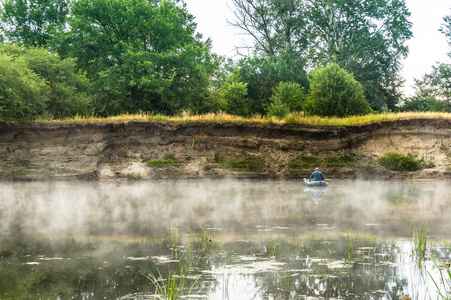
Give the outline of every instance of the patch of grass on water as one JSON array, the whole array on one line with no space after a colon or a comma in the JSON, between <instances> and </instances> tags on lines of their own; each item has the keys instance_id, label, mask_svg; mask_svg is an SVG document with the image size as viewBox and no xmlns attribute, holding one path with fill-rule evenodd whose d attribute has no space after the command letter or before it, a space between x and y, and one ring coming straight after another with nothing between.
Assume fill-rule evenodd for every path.
<instances>
[{"instance_id":1,"label":"patch of grass on water","mask_svg":"<svg viewBox=\"0 0 451 300\"><path fill-rule=\"evenodd\" d=\"M435 256L431 256L433 262L435 266L439 271L441 277L437 280L428 272L429 277L431 278L436 288L437 293L441 299L447 299L445 300L451 299L451 278L450 263L449 261L445 261ZM447 247L451 250L451 246L446 240L442 238L443 241Z\"/></svg>"},{"instance_id":2,"label":"patch of grass on water","mask_svg":"<svg viewBox=\"0 0 451 300\"><path fill-rule=\"evenodd\" d=\"M427 233L428 235L427 225L425 225L413 229L413 237L414 249L414 253L418 260L418 264L421 265L421 264L424 260L426 255L427 245Z\"/></svg>"}]
</instances>

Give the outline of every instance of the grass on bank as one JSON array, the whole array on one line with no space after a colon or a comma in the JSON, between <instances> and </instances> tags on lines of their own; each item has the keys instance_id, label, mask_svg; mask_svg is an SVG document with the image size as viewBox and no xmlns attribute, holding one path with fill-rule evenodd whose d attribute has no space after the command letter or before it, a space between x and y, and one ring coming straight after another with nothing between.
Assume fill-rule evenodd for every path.
<instances>
[{"instance_id":1,"label":"grass on bank","mask_svg":"<svg viewBox=\"0 0 451 300\"><path fill-rule=\"evenodd\" d=\"M383 122L388 121L412 119L451 119L451 113L431 112L414 112L394 113L372 114L361 116L354 116L343 118L329 117L306 116L302 113L293 113L282 119L271 116L254 115L246 118L245 117L230 115L225 112L201 114L201 115L184 112L174 116L166 116L159 114L146 113L136 114L124 114L116 116L105 117L85 116L76 116L71 118L51 120L41 119L36 120L37 123L106 123L115 122L124 123L136 121L141 122L167 122L182 123L193 122L216 123L249 123L272 124L289 124L331 126L352 126Z\"/></svg>"}]
</instances>

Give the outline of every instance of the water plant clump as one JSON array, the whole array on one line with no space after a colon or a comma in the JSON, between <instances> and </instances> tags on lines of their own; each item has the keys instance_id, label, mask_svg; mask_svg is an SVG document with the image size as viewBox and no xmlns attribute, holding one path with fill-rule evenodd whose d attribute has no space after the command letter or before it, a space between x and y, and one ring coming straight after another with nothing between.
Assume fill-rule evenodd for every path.
<instances>
[{"instance_id":1,"label":"water plant clump","mask_svg":"<svg viewBox=\"0 0 451 300\"><path fill-rule=\"evenodd\" d=\"M440 277L437 281L428 271L429 276L432 280L436 288L436 292L440 297L440 299L444 299L448 300L451 299L451 276L450 263L449 261L445 261L433 255L431 257L435 266L439 271ZM451 250L451 246L446 240L442 238L443 241L449 250Z\"/></svg>"},{"instance_id":2,"label":"water plant clump","mask_svg":"<svg viewBox=\"0 0 451 300\"><path fill-rule=\"evenodd\" d=\"M427 225L422 226L424 227L418 227L413 229L413 237L414 249L414 253L418 260L418 264L421 265L421 263L425 260L427 247L427 233L428 235Z\"/></svg>"}]
</instances>

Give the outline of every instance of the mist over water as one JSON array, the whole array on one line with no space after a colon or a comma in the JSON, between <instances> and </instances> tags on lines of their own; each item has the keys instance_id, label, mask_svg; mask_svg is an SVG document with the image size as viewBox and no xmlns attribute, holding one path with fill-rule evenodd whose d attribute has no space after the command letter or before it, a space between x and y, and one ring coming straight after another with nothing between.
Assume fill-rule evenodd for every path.
<instances>
[{"instance_id":1,"label":"mist over water","mask_svg":"<svg viewBox=\"0 0 451 300\"><path fill-rule=\"evenodd\" d=\"M198 268L203 279L199 293L206 299L298 299L280 296L280 279L290 273L290 283L296 295L330 297L340 295L345 299L355 299L356 295L371 294L374 299L398 299L401 292L425 296L424 290L434 290L426 271L436 275L438 271L429 258L420 269L412 257L412 230L426 224L428 231L429 254L449 260L451 251L443 246L441 238L449 239L451 235L451 215L450 182L421 181L411 182L374 182L334 181L326 188L307 188L300 181L216 179L212 180L179 180L88 182L83 181L17 182L1 182L0 206L0 264L9 268L0 268L0 300L4 290L18 300L23 295L46 295L51 299L150 299L156 290L144 275L169 267L173 248L169 237L177 231L180 237L200 236L202 230L208 228L214 250L208 253ZM19 288L22 282L35 282L32 292L27 287ZM353 244L353 257L347 257L350 239Z\"/></svg>"},{"instance_id":2,"label":"mist over water","mask_svg":"<svg viewBox=\"0 0 451 300\"><path fill-rule=\"evenodd\" d=\"M326 189L317 191L304 187L299 181L220 180L128 182L0 182L1 195L0 234L4 236L15 235L159 235L169 227L184 228L191 224L216 228L228 231L251 231L269 229L277 226L292 231L300 230L307 232L331 229L347 231L351 229L373 232L384 235L411 235L412 224L428 222L432 234L446 235L451 229L447 218L450 212L449 182L334 182Z\"/></svg>"}]
</instances>

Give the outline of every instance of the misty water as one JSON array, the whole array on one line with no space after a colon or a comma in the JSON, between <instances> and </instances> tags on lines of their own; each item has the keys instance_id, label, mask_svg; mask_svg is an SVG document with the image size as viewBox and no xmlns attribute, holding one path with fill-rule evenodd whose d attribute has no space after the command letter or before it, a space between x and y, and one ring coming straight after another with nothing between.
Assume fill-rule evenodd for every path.
<instances>
[{"instance_id":1,"label":"misty water","mask_svg":"<svg viewBox=\"0 0 451 300\"><path fill-rule=\"evenodd\" d=\"M399 299L403 294L415 299L436 299L449 292L449 278L446 274L447 262L451 261L451 250L443 240L450 241L451 182L426 181L404 182L374 182L334 181L326 188L307 188L297 181L246 180L219 179L205 180L110 182L1 182L0 239L0 299L154 299L156 294L162 294L168 278L185 285L176 287L182 298L195 299ZM425 258L420 260L414 249L413 231L427 228L427 248Z\"/></svg>"}]
</instances>

